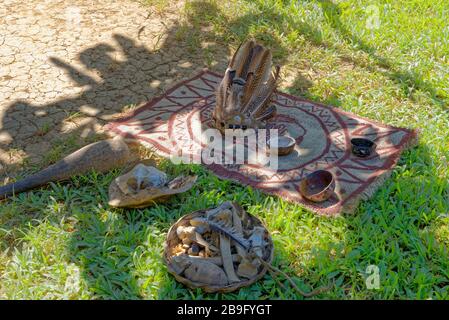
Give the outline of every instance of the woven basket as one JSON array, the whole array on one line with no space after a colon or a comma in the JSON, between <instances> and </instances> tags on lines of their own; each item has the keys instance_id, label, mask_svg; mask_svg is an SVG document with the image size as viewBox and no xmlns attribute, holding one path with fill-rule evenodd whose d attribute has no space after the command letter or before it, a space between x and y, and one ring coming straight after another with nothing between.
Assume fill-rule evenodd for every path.
<instances>
[{"instance_id":1,"label":"woven basket","mask_svg":"<svg viewBox=\"0 0 449 320\"><path fill-rule=\"evenodd\" d=\"M267 270L267 267L261 265L256 276L250 279L242 279L244 280L223 286L215 286L208 284L194 282L176 273L171 264L172 250L181 242L177 235L176 231L178 226L188 226L191 219L197 217L204 217L207 210L199 210L181 217L177 222L172 225L167 234L167 235L164 247L164 261L170 273L174 276L176 280L193 289L200 288L209 293L213 293L217 292L224 293L228 293L237 290L242 287L249 286L263 277ZM265 228L266 232L266 239L269 244L265 247L265 251L263 255L263 260L269 264L272 262L274 249L273 248L273 244L271 236L260 220L252 215L248 214L253 226L260 226Z\"/></svg>"}]
</instances>

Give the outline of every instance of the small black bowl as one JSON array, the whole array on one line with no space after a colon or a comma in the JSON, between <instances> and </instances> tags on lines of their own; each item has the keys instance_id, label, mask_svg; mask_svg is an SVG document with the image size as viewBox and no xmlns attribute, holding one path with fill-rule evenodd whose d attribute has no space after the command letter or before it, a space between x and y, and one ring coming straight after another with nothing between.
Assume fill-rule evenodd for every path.
<instances>
[{"instance_id":1,"label":"small black bowl","mask_svg":"<svg viewBox=\"0 0 449 320\"><path fill-rule=\"evenodd\" d=\"M376 147L376 145L373 141L363 138L355 138L351 139L352 148L352 152L355 156L363 158L368 156L372 154Z\"/></svg>"}]
</instances>

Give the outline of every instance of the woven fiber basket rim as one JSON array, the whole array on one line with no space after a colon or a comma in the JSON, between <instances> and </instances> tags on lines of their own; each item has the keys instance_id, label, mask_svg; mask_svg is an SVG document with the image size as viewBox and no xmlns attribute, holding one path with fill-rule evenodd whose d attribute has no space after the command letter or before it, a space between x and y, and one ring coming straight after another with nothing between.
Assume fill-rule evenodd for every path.
<instances>
[{"instance_id":1,"label":"woven fiber basket rim","mask_svg":"<svg viewBox=\"0 0 449 320\"><path fill-rule=\"evenodd\" d=\"M228 293L250 285L261 279L267 271L265 265L260 272L253 278L230 284L223 286L216 286L195 282L177 274L171 266L170 261L170 250L169 243L174 236L177 237L176 232L176 228L183 222L191 219L195 217L203 216L208 209L206 210L198 210L183 216L172 225L167 233L166 239L164 245L164 251L163 260L170 274L174 276L177 281L192 289L200 288L201 289L208 293ZM253 215L246 213L251 218L254 225L260 226L264 227L268 235L268 247L270 251L267 259L263 259L269 264L271 264L274 256L274 247L271 235L260 219Z\"/></svg>"}]
</instances>

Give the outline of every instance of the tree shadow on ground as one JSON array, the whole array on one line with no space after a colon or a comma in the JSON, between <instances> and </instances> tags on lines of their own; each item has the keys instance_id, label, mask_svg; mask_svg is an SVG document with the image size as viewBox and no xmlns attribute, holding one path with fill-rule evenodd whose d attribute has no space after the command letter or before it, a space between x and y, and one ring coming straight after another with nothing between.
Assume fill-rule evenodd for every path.
<instances>
[{"instance_id":1,"label":"tree shadow on ground","mask_svg":"<svg viewBox=\"0 0 449 320\"><path fill-rule=\"evenodd\" d=\"M114 43L100 43L79 53L78 59L82 67L90 71L90 75L82 71L80 67L55 57L49 57L51 64L60 69L82 90L79 94L61 98L44 105L37 105L25 100L14 101L7 109L1 123L2 132L14 138L9 143L3 142L0 147L4 153L20 152L24 158L29 157L32 163L38 166L54 162L44 155L52 150L55 144L60 144L70 136L75 136L78 143L75 147L91 141L84 139L98 132L100 126L121 112L141 104L162 93L169 87L184 78L189 77L206 67L210 67L216 71L221 72L225 69L230 51L229 39L225 36L209 30L203 15L211 14L219 15L219 9L213 3L200 1L191 4L186 19L168 28L156 50L151 50L143 45L138 36L141 30L136 31L136 38L118 34L113 35ZM287 49L275 38L262 33L257 36L274 48L279 63L286 55ZM249 26L248 21L262 17L247 15L227 22L231 28L244 28ZM3 159L0 164L5 168L6 176L14 175L17 166L9 170L8 162ZM242 40L249 30L244 30L240 35L241 39L234 39L235 42ZM16 133L17 123L20 123L20 129ZM116 55L122 55L123 59L117 59Z\"/></svg>"}]
</instances>

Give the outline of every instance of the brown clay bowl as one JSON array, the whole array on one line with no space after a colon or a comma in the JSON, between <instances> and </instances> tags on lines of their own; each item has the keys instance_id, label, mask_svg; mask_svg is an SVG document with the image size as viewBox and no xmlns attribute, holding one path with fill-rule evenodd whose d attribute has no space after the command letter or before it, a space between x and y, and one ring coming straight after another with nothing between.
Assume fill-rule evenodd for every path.
<instances>
[{"instance_id":1,"label":"brown clay bowl","mask_svg":"<svg viewBox=\"0 0 449 320\"><path fill-rule=\"evenodd\" d=\"M293 150L295 146L296 142L293 138L286 136L279 136L277 139L277 154L280 156L284 156L290 154ZM271 148L270 139L269 143L271 152L272 151L273 151Z\"/></svg>"},{"instance_id":2,"label":"brown clay bowl","mask_svg":"<svg viewBox=\"0 0 449 320\"><path fill-rule=\"evenodd\" d=\"M317 170L306 176L300 183L300 192L303 197L311 201L316 202L322 202L328 200L333 193L334 185L333 183L334 181L333 175L329 171L323 170Z\"/></svg>"}]
</instances>

